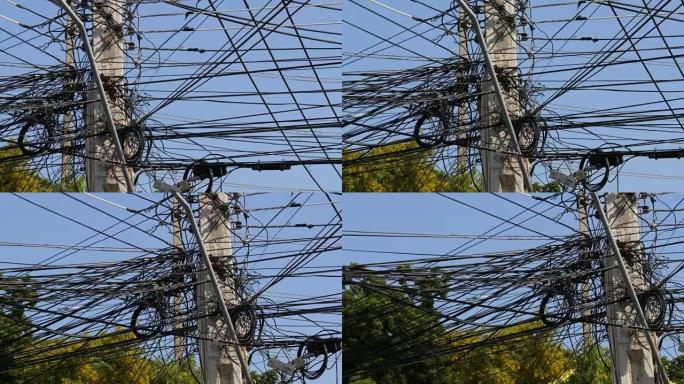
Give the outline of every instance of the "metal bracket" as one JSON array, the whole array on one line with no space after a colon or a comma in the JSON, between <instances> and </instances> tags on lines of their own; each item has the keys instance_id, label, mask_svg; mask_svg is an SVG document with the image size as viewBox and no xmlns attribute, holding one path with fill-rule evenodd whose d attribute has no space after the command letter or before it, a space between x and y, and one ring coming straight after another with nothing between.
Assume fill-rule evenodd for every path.
<instances>
[{"instance_id":1,"label":"metal bracket","mask_svg":"<svg viewBox=\"0 0 684 384\"><path fill-rule=\"evenodd\" d=\"M293 376L297 369L300 369L304 367L304 362L302 358L296 358L292 361L288 363L285 363L273 357L269 357L267 362L267 366L275 370L281 374L285 376Z\"/></svg>"},{"instance_id":2,"label":"metal bracket","mask_svg":"<svg viewBox=\"0 0 684 384\"><path fill-rule=\"evenodd\" d=\"M555 181L559 183L563 186L569 188L573 188L577 185L578 181L575 177L566 175L559 171L554 169L550 169L550 178Z\"/></svg>"}]
</instances>

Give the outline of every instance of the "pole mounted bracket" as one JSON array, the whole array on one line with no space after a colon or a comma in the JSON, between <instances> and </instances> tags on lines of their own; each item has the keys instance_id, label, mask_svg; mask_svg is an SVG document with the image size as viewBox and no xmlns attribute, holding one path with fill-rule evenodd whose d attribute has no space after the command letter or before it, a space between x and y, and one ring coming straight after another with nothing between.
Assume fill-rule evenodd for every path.
<instances>
[{"instance_id":1,"label":"pole mounted bracket","mask_svg":"<svg viewBox=\"0 0 684 384\"><path fill-rule=\"evenodd\" d=\"M183 180L174 185L170 185L158 179L153 181L153 188L158 191L166 193L183 192L187 192L191 186L189 180Z\"/></svg>"},{"instance_id":2,"label":"pole mounted bracket","mask_svg":"<svg viewBox=\"0 0 684 384\"><path fill-rule=\"evenodd\" d=\"M273 357L269 357L267 362L267 366L273 369L281 374L285 376L293 376L297 369L300 369L304 367L304 362L302 358L296 358L289 363L285 363Z\"/></svg>"},{"instance_id":3,"label":"pole mounted bracket","mask_svg":"<svg viewBox=\"0 0 684 384\"><path fill-rule=\"evenodd\" d=\"M550 177L553 181L557 182L563 186L569 188L573 188L578 184L578 179L572 175L566 175L559 171L554 169L550 169Z\"/></svg>"},{"instance_id":4,"label":"pole mounted bracket","mask_svg":"<svg viewBox=\"0 0 684 384\"><path fill-rule=\"evenodd\" d=\"M166 183L161 180L154 180L153 184L153 188L158 191L160 192L169 193L178 192L178 189Z\"/></svg>"}]
</instances>

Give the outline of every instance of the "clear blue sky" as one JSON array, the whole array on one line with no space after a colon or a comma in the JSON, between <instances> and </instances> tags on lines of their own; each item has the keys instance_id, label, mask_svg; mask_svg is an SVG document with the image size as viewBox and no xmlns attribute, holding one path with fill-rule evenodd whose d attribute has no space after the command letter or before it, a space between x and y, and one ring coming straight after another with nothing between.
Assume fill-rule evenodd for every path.
<instances>
[{"instance_id":1,"label":"clear blue sky","mask_svg":"<svg viewBox=\"0 0 684 384\"><path fill-rule=\"evenodd\" d=\"M491 239L466 249L459 250L462 254L529 249L577 233L579 225L574 212L566 212L560 200L574 201L569 194L544 203L522 194L455 193L442 195L434 193L345 193L344 198L343 231L375 231L443 235L478 236L495 227L500 226L489 234L532 237L540 239L506 240ZM392 252L432 253L437 255L458 254L453 251L467 243L473 244L470 238L388 238L345 236L343 243L345 265L351 262L366 263L403 259L411 256L392 255ZM679 223L681 215L678 211L668 215L670 208L682 209L683 193L657 195L655 218L656 222L664 220L663 228ZM355 253L355 249L370 250L381 250L389 252L382 255ZM663 244L672 234L660 234L659 241ZM655 219L652 212L641 216L649 222ZM649 231L645 239L651 242L656 231ZM684 249L679 245L673 245L669 251ZM549 195L535 195L543 198ZM573 203L570 209L576 209Z\"/></svg>"}]
</instances>

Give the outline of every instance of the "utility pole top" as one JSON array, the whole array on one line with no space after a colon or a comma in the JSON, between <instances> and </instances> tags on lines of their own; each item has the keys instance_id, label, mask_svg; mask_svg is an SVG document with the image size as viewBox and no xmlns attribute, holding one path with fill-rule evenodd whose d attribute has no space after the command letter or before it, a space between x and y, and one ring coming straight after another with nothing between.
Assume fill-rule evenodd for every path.
<instances>
[{"instance_id":1,"label":"utility pole top","mask_svg":"<svg viewBox=\"0 0 684 384\"><path fill-rule=\"evenodd\" d=\"M595 206L605 227L609 246L605 260L604 286L605 296L607 302L606 321L608 325L608 335L612 361L612 375L614 384L656 384L656 372L660 375L663 383L667 383L668 379L659 355L656 332L645 331L649 326L638 299L637 292L642 292L648 289L648 283L643 276L643 254L640 244L640 234L638 222L636 194L630 193L608 194L606 198L606 213L604 213L596 193L591 193ZM629 256L630 263L625 263L622 253L627 249L633 249ZM619 244L629 245L621 249Z\"/></svg>"},{"instance_id":2,"label":"utility pole top","mask_svg":"<svg viewBox=\"0 0 684 384\"><path fill-rule=\"evenodd\" d=\"M126 152L136 151L126 146L131 145L143 145L143 143L128 143L122 130L120 138L117 131L128 124L126 107L124 101L125 85L124 44L123 19L125 11L125 1L121 0L93 1L92 16L93 29L92 49L99 78L94 79L99 89L88 91L88 100L93 101L86 106L86 167L87 189L91 192L130 192L128 186L133 178L133 169L122 165L126 158ZM109 109L101 102L100 85L104 88ZM108 127L110 113L114 127Z\"/></svg>"},{"instance_id":3,"label":"utility pole top","mask_svg":"<svg viewBox=\"0 0 684 384\"><path fill-rule=\"evenodd\" d=\"M483 52L487 47L489 51L483 53L490 58L494 71L490 70L489 77L483 84L480 102L480 129L482 145L481 156L482 160L484 188L488 192L524 192L532 187L529 185L528 161L521 157L519 145L511 121L520 116L521 110L519 103L519 83L513 75L518 66L517 55L515 3L503 0L493 0L485 4L486 19ZM503 94L503 106L501 102L499 93Z\"/></svg>"},{"instance_id":4,"label":"utility pole top","mask_svg":"<svg viewBox=\"0 0 684 384\"><path fill-rule=\"evenodd\" d=\"M212 261L219 277L218 281L222 295L218 299L209 282L206 272L200 272L198 276L197 300L205 306L220 299L230 307L239 304L239 299L235 291L233 247L230 214L223 208L229 201L228 193L206 193L199 196L200 212L199 228L206 252ZM205 384L242 384L244 375L249 375L249 372L244 372L240 365L240 361L236 348L226 344L220 340L215 339L224 332L226 324L220 315L210 316L199 319L200 343L200 353L202 364L202 371ZM244 347L239 347L239 353L245 357L246 352Z\"/></svg>"}]
</instances>

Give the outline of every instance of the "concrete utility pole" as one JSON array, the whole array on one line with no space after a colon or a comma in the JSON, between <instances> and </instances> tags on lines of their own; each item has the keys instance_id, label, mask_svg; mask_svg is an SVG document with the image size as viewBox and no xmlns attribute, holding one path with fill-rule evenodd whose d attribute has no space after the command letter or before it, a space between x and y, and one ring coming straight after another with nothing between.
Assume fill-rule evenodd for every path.
<instances>
[{"instance_id":1,"label":"concrete utility pole","mask_svg":"<svg viewBox=\"0 0 684 384\"><path fill-rule=\"evenodd\" d=\"M509 132L502 119L499 103L491 76L483 83L480 107L480 119L482 144L483 148L481 152L484 187L487 192L525 192L525 187L522 170L512 145ZM514 2L502 0L492 0L485 4L486 23L485 28L485 39L493 65L500 69L498 76L507 109L511 119L520 114L520 106L516 100L518 95L518 84L515 77L505 77L510 71L517 68L517 56L515 10ZM528 161L524 159L524 169L529 169Z\"/></svg>"},{"instance_id":2,"label":"concrete utility pole","mask_svg":"<svg viewBox=\"0 0 684 384\"><path fill-rule=\"evenodd\" d=\"M61 140L62 160L61 178L62 184L66 187L76 182L73 179L74 173L73 173L71 152L72 143L70 136L73 130L73 115L69 108L64 116L63 133L62 131L63 139ZM75 96L72 85L74 80L71 76L76 74L75 62L74 39L77 33L76 27L72 19L67 16L65 36L65 50L66 54L65 61L69 75L65 82L65 88L69 93L69 100ZM67 4L71 6L72 0L66 0Z\"/></svg>"},{"instance_id":3,"label":"concrete utility pole","mask_svg":"<svg viewBox=\"0 0 684 384\"><path fill-rule=\"evenodd\" d=\"M468 24L467 16L465 11L461 9L461 14L458 21L459 33L459 68L458 87L464 87L465 91L461 92L456 96L460 99L464 100L467 95L467 90L468 82L466 76L467 73L465 60L468 56L467 36ZM458 174L462 174L468 171L468 147L464 145L459 144L457 148L457 162ZM467 120L467 104L463 101L458 106L457 117L457 126L460 128L465 127ZM463 143L467 138L467 132L459 131L457 138L459 143Z\"/></svg>"},{"instance_id":4,"label":"concrete utility pole","mask_svg":"<svg viewBox=\"0 0 684 384\"><path fill-rule=\"evenodd\" d=\"M205 249L211 260L217 275L224 301L228 304L236 304L237 299L232 286L232 281L225 271L231 271L236 267L232 254L232 238L230 228L230 216L228 210L228 194L224 193L200 194L200 218L199 227ZM242 371L239 358L234 347L218 341L224 339L223 334L225 332L224 321L220 314L210 317L199 319L200 340L200 356L202 364L202 371L205 384L243 384L243 374L250 374ZM198 301L200 306L205 306L209 303L214 308L215 294L206 272L201 272L198 277ZM244 348L240 348L241 354L245 355Z\"/></svg>"},{"instance_id":5,"label":"concrete utility pole","mask_svg":"<svg viewBox=\"0 0 684 384\"><path fill-rule=\"evenodd\" d=\"M183 263L185 259L184 254L184 250L182 238L181 217L181 208L178 201L174 199L172 213L172 228L174 260L178 263ZM184 355L184 350L183 339L180 334L182 326L181 324L176 324L174 329L178 332L174 336L173 342L174 348L174 360L181 365ZM174 315L179 316L182 310L181 295L177 294L174 298ZM182 265L176 265L177 273L181 282L182 282Z\"/></svg>"},{"instance_id":6,"label":"concrete utility pole","mask_svg":"<svg viewBox=\"0 0 684 384\"><path fill-rule=\"evenodd\" d=\"M655 359L659 359L659 352L651 349L645 332L630 327L641 327L632 301L628 299L607 305L607 323L612 324L623 324L627 327L615 326L608 326L608 333L610 349L613 363L613 384L656 384L656 370L654 366ZM616 242L632 246L640 241L640 236L638 224L636 195L632 193L619 193L606 196L607 218ZM623 298L626 294L629 282L625 278L615 254L609 249L606 260L606 270L604 278L604 288L609 301L619 298ZM625 264L632 284L637 292L648 287L647 283L638 272L643 267L640 250L630 255ZM656 335L651 333L654 341Z\"/></svg>"},{"instance_id":7,"label":"concrete utility pole","mask_svg":"<svg viewBox=\"0 0 684 384\"><path fill-rule=\"evenodd\" d=\"M93 29L92 44L97 67L100 73L107 96L115 125L124 126L128 123L122 97L124 73L124 37L123 24L125 8L125 0L94 0L93 5ZM92 89L88 94L88 104L86 110L86 123L87 129L86 150L87 155L86 162L87 188L89 192L127 192L127 187L123 168L120 164L121 160L117 153L116 145L111 134L107 133L108 128L104 110L97 91ZM125 166L130 181L133 177L133 169Z\"/></svg>"},{"instance_id":8,"label":"concrete utility pole","mask_svg":"<svg viewBox=\"0 0 684 384\"><path fill-rule=\"evenodd\" d=\"M579 218L579 233L582 246L581 252L581 257L586 258L590 256L588 253L589 251L584 242L588 240L588 222L585 196L578 195L578 201L577 199ZM591 309L585 308L582 312L582 317L586 320L582 323L583 333L583 347L586 348L592 344L591 329L591 324L588 320L591 315ZM590 293L589 280L589 276L581 285L582 295L584 303L589 302Z\"/></svg>"}]
</instances>

